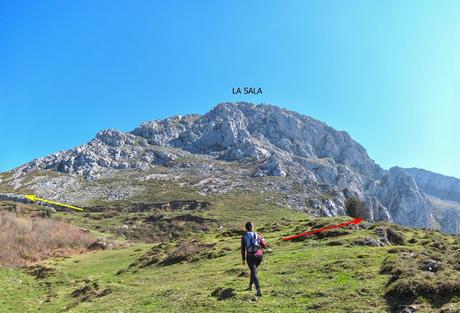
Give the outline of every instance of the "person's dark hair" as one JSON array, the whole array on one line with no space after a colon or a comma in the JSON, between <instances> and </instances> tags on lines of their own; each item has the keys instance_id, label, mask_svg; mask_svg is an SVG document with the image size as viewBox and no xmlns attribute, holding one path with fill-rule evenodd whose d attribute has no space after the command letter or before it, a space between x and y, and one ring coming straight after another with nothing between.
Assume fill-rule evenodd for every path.
<instances>
[{"instance_id":1,"label":"person's dark hair","mask_svg":"<svg viewBox=\"0 0 460 313\"><path fill-rule=\"evenodd\" d=\"M252 222L247 222L245 226L246 230L248 231L252 231L253 227L253 226Z\"/></svg>"}]
</instances>

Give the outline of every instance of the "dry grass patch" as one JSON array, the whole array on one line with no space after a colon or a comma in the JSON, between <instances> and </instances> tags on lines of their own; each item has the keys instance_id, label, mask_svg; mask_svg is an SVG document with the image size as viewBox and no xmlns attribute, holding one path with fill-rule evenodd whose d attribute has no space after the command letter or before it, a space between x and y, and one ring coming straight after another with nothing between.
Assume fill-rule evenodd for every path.
<instances>
[{"instance_id":1,"label":"dry grass patch","mask_svg":"<svg viewBox=\"0 0 460 313\"><path fill-rule=\"evenodd\" d=\"M0 212L0 248L0 265L9 267L29 264L51 256L64 255L72 253L84 251L89 244L94 241L93 237L83 231L67 223L44 218L36 217L32 218L19 216L14 213L8 212Z\"/></svg>"}]
</instances>

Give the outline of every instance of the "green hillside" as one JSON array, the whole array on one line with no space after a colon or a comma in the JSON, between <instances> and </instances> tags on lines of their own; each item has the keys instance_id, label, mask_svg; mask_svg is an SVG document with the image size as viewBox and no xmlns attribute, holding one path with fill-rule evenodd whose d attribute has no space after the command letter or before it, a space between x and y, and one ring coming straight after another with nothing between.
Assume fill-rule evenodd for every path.
<instances>
[{"instance_id":1,"label":"green hillside","mask_svg":"<svg viewBox=\"0 0 460 313\"><path fill-rule=\"evenodd\" d=\"M280 240L284 236L348 221L349 217L331 218L315 218L299 212L270 206L264 197L248 194L239 194L210 199L211 206L205 209L156 210L149 212L120 212L115 203L111 204L113 210L81 214L57 213L51 216L90 229L93 233L122 243L121 248L110 250L97 250L69 256L51 258L28 267L0 269L0 312L239 312L243 311L264 312L400 312L408 305L418 308L418 312L455 312L453 308L460 308L460 256L457 252L460 247L460 239L433 231L407 229L394 225L364 223L358 226L332 230L300 240L289 242ZM242 265L239 248L241 228L248 219L254 221L257 229L268 241L271 249L260 268L263 297L258 299L253 292L244 290L248 285L247 268ZM376 241L381 228L387 230L392 243L385 246L368 246ZM142 236L116 230L127 228L142 229L142 224L149 225L141 231ZM430 259L440 263L436 272L423 267ZM149 230L153 233L169 234L162 237L148 237Z\"/></svg>"}]
</instances>

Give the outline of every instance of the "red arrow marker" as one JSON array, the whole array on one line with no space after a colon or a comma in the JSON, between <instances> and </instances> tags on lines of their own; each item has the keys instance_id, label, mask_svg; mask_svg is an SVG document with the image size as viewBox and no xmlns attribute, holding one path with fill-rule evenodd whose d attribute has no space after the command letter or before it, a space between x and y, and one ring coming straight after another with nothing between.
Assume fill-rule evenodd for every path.
<instances>
[{"instance_id":1,"label":"red arrow marker","mask_svg":"<svg viewBox=\"0 0 460 313\"><path fill-rule=\"evenodd\" d=\"M361 218L356 218L351 221L347 222L322 228L307 232L304 232L299 234L281 238L285 241L291 240L297 238L311 235L317 233L332 229L343 227L352 224L358 224L362 222L364 220Z\"/></svg>"}]
</instances>

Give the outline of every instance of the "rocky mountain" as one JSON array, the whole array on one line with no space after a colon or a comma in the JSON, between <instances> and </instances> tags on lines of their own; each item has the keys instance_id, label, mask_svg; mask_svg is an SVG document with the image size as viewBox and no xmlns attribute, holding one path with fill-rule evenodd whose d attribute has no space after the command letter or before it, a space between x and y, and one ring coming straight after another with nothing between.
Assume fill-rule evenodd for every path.
<instances>
[{"instance_id":1,"label":"rocky mountain","mask_svg":"<svg viewBox=\"0 0 460 313\"><path fill-rule=\"evenodd\" d=\"M402 169L403 172L413 177L422 190L427 194L443 199L458 202L460 202L460 179L439 174L435 173L422 169L412 168L407 169Z\"/></svg>"},{"instance_id":2,"label":"rocky mountain","mask_svg":"<svg viewBox=\"0 0 460 313\"><path fill-rule=\"evenodd\" d=\"M221 103L204 115L175 116L166 119L147 122L127 133L111 129L99 132L93 140L79 147L34 160L13 170L10 177L2 181L17 189L24 185L24 178L32 173L47 170L67 174L71 177L81 177L96 184L100 179L106 179L108 174L123 170L137 171L137 179L160 179L173 180L197 189L202 193L223 193L238 189L256 189L265 192L281 194L280 205L307 211L313 214L330 216L346 214L346 199L359 197L366 205L364 214L369 221L387 220L414 227L429 227L443 223L444 219L433 214L435 207L425 194L431 194L448 199L460 199L459 179L443 179L440 175L420 170L393 168L388 171L383 169L370 158L364 148L350 137L348 133L336 130L313 118L271 105L239 103ZM27 184L32 191L49 192L41 184L39 179ZM79 194L78 190L68 187L58 194ZM166 173L151 173L160 166ZM274 184L270 177L276 177L280 183ZM433 183L433 177L444 183ZM128 191L125 196L129 198L132 194ZM197 183L192 177L199 178Z\"/></svg>"},{"instance_id":3,"label":"rocky mountain","mask_svg":"<svg viewBox=\"0 0 460 313\"><path fill-rule=\"evenodd\" d=\"M456 234L460 234L460 205L450 205L452 206L447 206L443 212L441 219L442 231L446 233Z\"/></svg>"},{"instance_id":4,"label":"rocky mountain","mask_svg":"<svg viewBox=\"0 0 460 313\"><path fill-rule=\"evenodd\" d=\"M456 178L435 173L422 169L413 168L405 169L399 168L399 170L412 177L423 192L428 195L430 201L436 209L433 213L437 221L438 219L441 230L447 233L460 233L460 180Z\"/></svg>"},{"instance_id":5,"label":"rocky mountain","mask_svg":"<svg viewBox=\"0 0 460 313\"><path fill-rule=\"evenodd\" d=\"M432 210L433 208L428 198L415 182L414 178L404 173L404 171L396 167L394 167L385 175L379 180L373 182L369 187L368 192L376 197L385 207L389 208L389 212L395 222L399 224L420 227L428 227L432 225L433 221Z\"/></svg>"}]
</instances>

